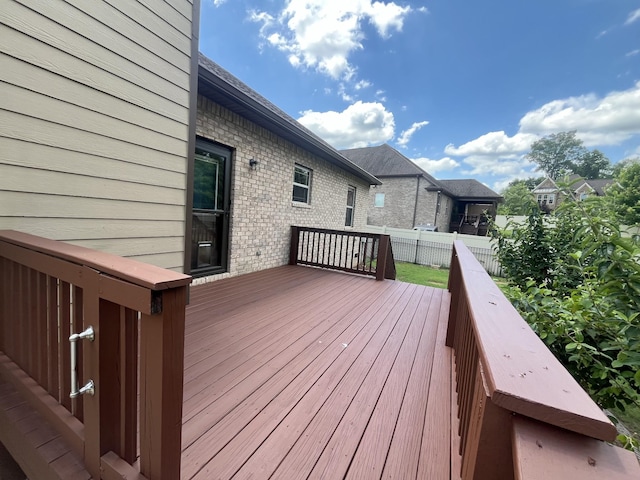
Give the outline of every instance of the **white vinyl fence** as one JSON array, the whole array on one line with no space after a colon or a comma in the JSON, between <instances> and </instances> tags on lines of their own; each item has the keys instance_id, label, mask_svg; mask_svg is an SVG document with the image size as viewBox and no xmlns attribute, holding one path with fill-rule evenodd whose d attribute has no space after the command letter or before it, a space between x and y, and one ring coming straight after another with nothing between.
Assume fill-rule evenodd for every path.
<instances>
[{"instance_id":1,"label":"white vinyl fence","mask_svg":"<svg viewBox=\"0 0 640 480\"><path fill-rule=\"evenodd\" d=\"M491 238L453 233L431 232L366 225L364 230L371 233L380 233L390 235L394 257L395 261L412 263L422 265L450 268L453 241L461 239L490 275L502 276L501 267L493 251Z\"/></svg>"}]
</instances>

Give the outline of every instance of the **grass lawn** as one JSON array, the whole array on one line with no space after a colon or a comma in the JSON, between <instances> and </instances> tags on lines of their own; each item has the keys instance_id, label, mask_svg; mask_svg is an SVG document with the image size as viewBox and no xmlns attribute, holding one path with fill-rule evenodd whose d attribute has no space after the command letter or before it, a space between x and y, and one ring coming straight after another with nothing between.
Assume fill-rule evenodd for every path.
<instances>
[{"instance_id":1,"label":"grass lawn","mask_svg":"<svg viewBox=\"0 0 640 480\"><path fill-rule=\"evenodd\" d=\"M449 270L444 268L436 268L420 265L410 263L396 262L396 268L397 280L405 282L429 286L446 289L448 281ZM500 288L506 287L506 282L503 278L491 277Z\"/></svg>"},{"instance_id":2,"label":"grass lawn","mask_svg":"<svg viewBox=\"0 0 640 480\"><path fill-rule=\"evenodd\" d=\"M449 269L438 269L410 263L396 262L396 272L397 280L405 282L429 286L446 289L448 280L449 273Z\"/></svg>"}]
</instances>

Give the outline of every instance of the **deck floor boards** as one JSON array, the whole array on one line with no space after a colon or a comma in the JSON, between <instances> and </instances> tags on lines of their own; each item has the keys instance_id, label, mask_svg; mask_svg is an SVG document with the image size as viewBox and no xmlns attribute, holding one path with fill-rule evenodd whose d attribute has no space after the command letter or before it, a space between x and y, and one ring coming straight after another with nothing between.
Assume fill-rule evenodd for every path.
<instances>
[{"instance_id":1,"label":"deck floor boards","mask_svg":"<svg viewBox=\"0 0 640 480\"><path fill-rule=\"evenodd\" d=\"M440 471L448 469L450 458L434 458L425 449L425 437L446 438L439 450L445 452L449 447L450 407L442 404L451 392L450 353L444 343L449 294L443 290L304 267L287 266L193 287L187 314L185 346L182 479L275 478L289 479L304 478L340 479L345 478L424 478L418 474L426 461L443 463ZM442 370L431 375L434 364Z\"/></svg>"}]
</instances>

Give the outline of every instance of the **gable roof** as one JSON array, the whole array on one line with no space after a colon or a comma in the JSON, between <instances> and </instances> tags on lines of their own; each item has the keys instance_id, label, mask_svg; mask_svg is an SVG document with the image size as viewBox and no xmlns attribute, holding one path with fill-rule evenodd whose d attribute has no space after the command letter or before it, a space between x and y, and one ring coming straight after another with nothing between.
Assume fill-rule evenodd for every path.
<instances>
[{"instance_id":1,"label":"gable roof","mask_svg":"<svg viewBox=\"0 0 640 480\"><path fill-rule=\"evenodd\" d=\"M446 187L458 200L473 200L484 199L501 200L503 197L485 185L474 179L454 179L452 180L439 180L440 184Z\"/></svg>"},{"instance_id":2,"label":"gable roof","mask_svg":"<svg viewBox=\"0 0 640 480\"><path fill-rule=\"evenodd\" d=\"M405 156L387 144L377 146L340 150L344 155L358 165L380 178L389 177L407 177L424 176L432 185L426 188L430 191L440 190L450 197L460 200L501 200L501 196L476 180L472 179L456 180L438 180L422 169Z\"/></svg>"},{"instance_id":3,"label":"gable roof","mask_svg":"<svg viewBox=\"0 0 640 480\"><path fill-rule=\"evenodd\" d=\"M585 185L589 187L599 196L603 196L605 193L605 188L615 182L615 179L584 179L578 175L573 174L565 178L565 182L569 184L575 193L582 189ZM547 177L544 181L537 186L532 191L533 194L546 193L553 193L558 191L559 189L555 181Z\"/></svg>"},{"instance_id":4,"label":"gable roof","mask_svg":"<svg viewBox=\"0 0 640 480\"><path fill-rule=\"evenodd\" d=\"M596 192L596 194L600 196L605 195L605 190L607 187L615 182L615 179L593 179L584 181Z\"/></svg>"},{"instance_id":5,"label":"gable roof","mask_svg":"<svg viewBox=\"0 0 640 480\"><path fill-rule=\"evenodd\" d=\"M383 144L378 146L349 149L339 151L345 156L353 162L377 177L403 177L408 176L412 177L421 176L429 181L433 185L444 189L434 177L419 167L413 162L402 154L387 144Z\"/></svg>"},{"instance_id":6,"label":"gable roof","mask_svg":"<svg viewBox=\"0 0 640 480\"><path fill-rule=\"evenodd\" d=\"M329 162L364 180L370 184L381 185L380 181L371 174L348 159L326 142L306 128L279 108L211 60L200 52L198 60L198 93L220 105Z\"/></svg>"}]
</instances>

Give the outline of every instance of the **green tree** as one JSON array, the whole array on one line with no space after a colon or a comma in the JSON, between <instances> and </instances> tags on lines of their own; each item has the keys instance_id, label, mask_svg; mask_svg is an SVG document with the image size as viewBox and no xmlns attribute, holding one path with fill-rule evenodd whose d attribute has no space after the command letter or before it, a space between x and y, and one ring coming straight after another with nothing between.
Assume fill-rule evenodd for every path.
<instances>
[{"instance_id":1,"label":"green tree","mask_svg":"<svg viewBox=\"0 0 640 480\"><path fill-rule=\"evenodd\" d=\"M582 141L576 137L576 130L548 135L538 140L531 145L531 151L524 157L537 164L540 170L544 171L546 175L555 180L566 174L573 173L587 179L603 178L610 177L612 173L612 169L610 161L603 153L598 150L591 151L585 148Z\"/></svg>"},{"instance_id":2,"label":"green tree","mask_svg":"<svg viewBox=\"0 0 640 480\"><path fill-rule=\"evenodd\" d=\"M564 174L573 171L573 167L586 152L581 140L576 137L576 131L562 132L546 136L534 142L531 146L531 151L524 157L537 165L548 176L553 179L557 179Z\"/></svg>"},{"instance_id":3,"label":"green tree","mask_svg":"<svg viewBox=\"0 0 640 480\"><path fill-rule=\"evenodd\" d=\"M572 165L571 170L575 173L586 179L610 178L612 175L612 167L610 161L603 153L596 149L595 150L586 152L576 160L574 165Z\"/></svg>"},{"instance_id":4,"label":"green tree","mask_svg":"<svg viewBox=\"0 0 640 480\"><path fill-rule=\"evenodd\" d=\"M536 203L530 191L540 182L534 183L533 187L529 181L534 179L527 180L514 180L503 190L502 194L504 201L498 207L498 214L503 215L527 215Z\"/></svg>"},{"instance_id":5,"label":"green tree","mask_svg":"<svg viewBox=\"0 0 640 480\"><path fill-rule=\"evenodd\" d=\"M640 161L635 161L628 164L622 169L617 178L617 183L612 186L610 193L613 199L615 210L620 217L623 224L632 226L640 224Z\"/></svg>"},{"instance_id":6,"label":"green tree","mask_svg":"<svg viewBox=\"0 0 640 480\"><path fill-rule=\"evenodd\" d=\"M612 167L612 177L617 178L619 177L623 169L632 164L636 163L640 163L640 156L638 157L632 157L624 159L616 163Z\"/></svg>"},{"instance_id":7,"label":"green tree","mask_svg":"<svg viewBox=\"0 0 640 480\"><path fill-rule=\"evenodd\" d=\"M622 237L610 200L605 197L591 197L583 201L574 201L569 198L544 222L539 221L534 211L528 223L497 234L498 256L513 286L507 293L514 305L563 364L602 407L623 409L630 404L640 405L640 237Z\"/></svg>"}]
</instances>

